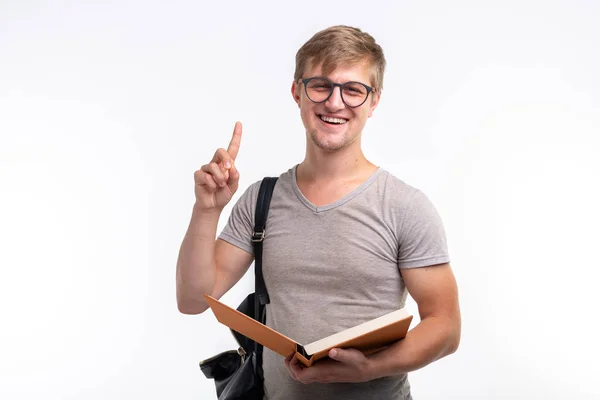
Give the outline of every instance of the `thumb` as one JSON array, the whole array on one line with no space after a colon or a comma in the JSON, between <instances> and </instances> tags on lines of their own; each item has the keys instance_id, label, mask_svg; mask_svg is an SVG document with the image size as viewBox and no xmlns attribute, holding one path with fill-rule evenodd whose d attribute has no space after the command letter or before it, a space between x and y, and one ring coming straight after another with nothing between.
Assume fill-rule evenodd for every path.
<instances>
[{"instance_id":1,"label":"thumb","mask_svg":"<svg viewBox=\"0 0 600 400\"><path fill-rule=\"evenodd\" d=\"M329 351L329 357L335 360L343 363L352 364L360 362L361 358L364 358L364 355L360 351L353 349L344 349L334 348Z\"/></svg>"}]
</instances>

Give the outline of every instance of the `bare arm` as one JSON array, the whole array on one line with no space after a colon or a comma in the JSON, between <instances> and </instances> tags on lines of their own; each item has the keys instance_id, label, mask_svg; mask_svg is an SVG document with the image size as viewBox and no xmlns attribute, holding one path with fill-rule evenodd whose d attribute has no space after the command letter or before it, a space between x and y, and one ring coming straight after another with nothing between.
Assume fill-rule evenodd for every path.
<instances>
[{"instance_id":1,"label":"bare arm","mask_svg":"<svg viewBox=\"0 0 600 400\"><path fill-rule=\"evenodd\" d=\"M330 360L323 360L308 368L304 368L297 359L289 357L284 361L292 378L303 383L363 382L386 376L402 374L418 369L457 350L460 339L461 324L456 281L449 264L409 269L402 270L406 286L418 305L421 322L407 334L406 338L375 354L367 356L355 349L332 349L329 353Z\"/></svg>"},{"instance_id":2,"label":"bare arm","mask_svg":"<svg viewBox=\"0 0 600 400\"><path fill-rule=\"evenodd\" d=\"M409 372L420 368L436 360L453 353L459 346L461 330L461 321L456 281L448 263L429 267L406 269L402 270L402 274L409 292L418 305L421 322L408 333L405 339L396 343L385 350L370 357L374 370L374 377L395 375Z\"/></svg>"},{"instance_id":3,"label":"bare arm","mask_svg":"<svg viewBox=\"0 0 600 400\"><path fill-rule=\"evenodd\" d=\"M253 260L253 255L222 240L215 240L217 223L213 220L218 221L218 216L204 215L194 209L190 226L181 246L177 263L177 302L179 311L185 314L198 314L204 312L208 307L202 295L209 294L218 299L230 289L245 274Z\"/></svg>"},{"instance_id":4,"label":"bare arm","mask_svg":"<svg viewBox=\"0 0 600 400\"><path fill-rule=\"evenodd\" d=\"M196 202L194 206L190 223L179 252L176 270L176 280L177 302L179 311L186 314L196 314L204 312L208 307L203 298L203 294L210 294L217 299L230 289L246 272L253 258L251 254L221 240L216 240L216 230L221 212L238 188L239 173L234 165L241 139L241 123L236 123L232 139L227 150L218 149L211 162L194 173Z\"/></svg>"}]
</instances>

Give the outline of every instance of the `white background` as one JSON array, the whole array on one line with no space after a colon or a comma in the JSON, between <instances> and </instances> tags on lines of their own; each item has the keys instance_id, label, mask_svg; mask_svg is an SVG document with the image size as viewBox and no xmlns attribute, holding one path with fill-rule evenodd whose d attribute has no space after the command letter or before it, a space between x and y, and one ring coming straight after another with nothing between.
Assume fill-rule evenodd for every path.
<instances>
[{"instance_id":1,"label":"white background","mask_svg":"<svg viewBox=\"0 0 600 400\"><path fill-rule=\"evenodd\" d=\"M339 23L357 26L372 34L384 49L388 62L381 104L365 129L363 143L366 156L406 182L423 190L433 201L444 220L463 313L463 337L457 353L410 375L415 399L600 399L598 379L598 272L600 89L600 1L368 1L270 3L177 1L47 2L4 0L0 6L0 399L212 399L214 385L199 372L198 361L235 346L231 334L208 313L198 316L179 315L175 300L175 262L193 205L193 172L208 161L217 147L226 147L236 119L244 122L243 141L238 161L242 189L266 175L277 175L303 159L305 134L290 91L296 50L318 30ZM253 286L248 274L223 300L235 306Z\"/></svg>"}]
</instances>

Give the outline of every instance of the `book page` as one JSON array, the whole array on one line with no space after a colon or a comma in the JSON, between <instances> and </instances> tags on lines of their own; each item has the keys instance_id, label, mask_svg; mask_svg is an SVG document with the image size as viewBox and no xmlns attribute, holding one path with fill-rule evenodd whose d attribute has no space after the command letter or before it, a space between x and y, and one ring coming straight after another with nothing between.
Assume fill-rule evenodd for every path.
<instances>
[{"instance_id":1,"label":"book page","mask_svg":"<svg viewBox=\"0 0 600 400\"><path fill-rule=\"evenodd\" d=\"M405 335L412 316L404 309L400 309L364 323L316 341L304 346L305 351L309 356L325 350L341 345L341 344L368 334L379 329L392 325L400 321L406 321L408 318L408 323L400 324L396 327L397 334L393 329L388 329L381 335L375 338L376 344L380 344L385 341L385 337L391 337L398 336L397 339L399 339Z\"/></svg>"}]
</instances>

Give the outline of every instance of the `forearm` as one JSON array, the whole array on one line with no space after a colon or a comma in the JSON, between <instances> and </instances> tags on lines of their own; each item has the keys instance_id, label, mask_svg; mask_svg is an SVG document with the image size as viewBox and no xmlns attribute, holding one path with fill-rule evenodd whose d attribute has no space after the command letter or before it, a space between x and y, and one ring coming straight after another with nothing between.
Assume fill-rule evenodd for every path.
<instances>
[{"instance_id":1,"label":"forearm","mask_svg":"<svg viewBox=\"0 0 600 400\"><path fill-rule=\"evenodd\" d=\"M203 299L203 294L212 292L215 282L215 247L216 233L220 212L205 212L194 207L190 223L180 249L177 264L177 299L179 310L184 313L195 314L203 312L208 306Z\"/></svg>"},{"instance_id":2,"label":"forearm","mask_svg":"<svg viewBox=\"0 0 600 400\"><path fill-rule=\"evenodd\" d=\"M410 331L404 339L381 351L369 357L372 368L372 373L375 378L403 374L422 368L432 362L456 351L460 340L460 321L454 321L450 318L432 316L422 320L415 328Z\"/></svg>"}]
</instances>

